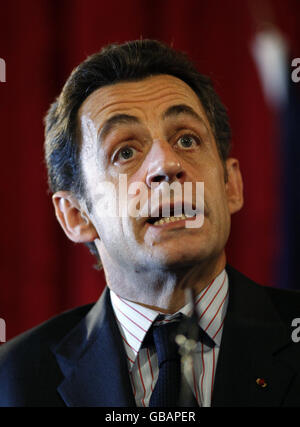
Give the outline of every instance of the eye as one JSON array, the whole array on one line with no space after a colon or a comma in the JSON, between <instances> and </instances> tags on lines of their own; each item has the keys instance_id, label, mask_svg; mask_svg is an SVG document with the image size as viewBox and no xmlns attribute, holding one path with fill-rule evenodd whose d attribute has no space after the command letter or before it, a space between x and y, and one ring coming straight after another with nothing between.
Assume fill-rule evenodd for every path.
<instances>
[{"instance_id":1,"label":"eye","mask_svg":"<svg viewBox=\"0 0 300 427\"><path fill-rule=\"evenodd\" d=\"M136 149L132 147L128 146L125 146L118 151L114 157L114 162L118 162L116 161L122 162L126 161L130 159L135 155L136 151Z\"/></svg>"},{"instance_id":2,"label":"eye","mask_svg":"<svg viewBox=\"0 0 300 427\"><path fill-rule=\"evenodd\" d=\"M191 135L185 134L180 137L177 142L181 148L185 149L192 148L196 147L199 143L199 142L198 138L193 135Z\"/></svg>"}]
</instances>

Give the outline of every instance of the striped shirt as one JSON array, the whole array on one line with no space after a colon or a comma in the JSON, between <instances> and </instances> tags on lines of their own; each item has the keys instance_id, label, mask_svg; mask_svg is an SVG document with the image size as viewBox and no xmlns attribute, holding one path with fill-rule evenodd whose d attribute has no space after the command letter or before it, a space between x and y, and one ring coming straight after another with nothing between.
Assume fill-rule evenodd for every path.
<instances>
[{"instance_id":1,"label":"striped shirt","mask_svg":"<svg viewBox=\"0 0 300 427\"><path fill-rule=\"evenodd\" d=\"M187 381L191 388L199 406L210 407L213 389L214 379L220 346L224 320L228 303L228 276L224 269L196 298L196 311L200 326L216 344L212 348L201 342L197 342L197 347L193 357L192 368L185 373ZM136 403L138 407L147 407L158 377L159 370L157 356L154 348L145 348L142 344L147 332L161 313L120 297L110 290L112 304L125 348L127 357L129 374ZM180 314L190 315L192 308L188 303L176 313L164 315L164 322L170 321Z\"/></svg>"}]
</instances>

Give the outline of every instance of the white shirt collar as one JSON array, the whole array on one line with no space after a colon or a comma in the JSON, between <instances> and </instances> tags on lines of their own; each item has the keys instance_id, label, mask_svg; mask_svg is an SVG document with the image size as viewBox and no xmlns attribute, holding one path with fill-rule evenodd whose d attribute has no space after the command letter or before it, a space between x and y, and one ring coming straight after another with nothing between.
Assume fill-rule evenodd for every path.
<instances>
[{"instance_id":1,"label":"white shirt collar","mask_svg":"<svg viewBox=\"0 0 300 427\"><path fill-rule=\"evenodd\" d=\"M110 289L111 302L124 343L128 358L133 365L146 335L152 324L161 313L133 302L125 299L119 296ZM215 343L215 345L220 346L224 319L227 310L228 300L228 278L225 268L208 286L204 288L196 298L196 309L199 319L199 325L209 336ZM164 315L166 320L170 320L179 314L190 315L192 308L190 302L180 309L177 313L170 315Z\"/></svg>"}]
</instances>

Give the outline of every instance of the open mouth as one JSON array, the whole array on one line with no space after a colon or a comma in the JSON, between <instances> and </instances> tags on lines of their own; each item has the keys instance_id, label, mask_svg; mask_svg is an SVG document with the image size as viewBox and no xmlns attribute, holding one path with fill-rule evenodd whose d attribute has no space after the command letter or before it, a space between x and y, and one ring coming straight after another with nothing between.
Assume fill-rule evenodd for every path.
<instances>
[{"instance_id":1,"label":"open mouth","mask_svg":"<svg viewBox=\"0 0 300 427\"><path fill-rule=\"evenodd\" d=\"M197 215L188 216L184 214L179 217L170 216L170 217L155 218L151 218L147 220L147 224L148 223L155 226L161 225L173 222L179 222L177 221L187 220L192 218L196 216Z\"/></svg>"},{"instance_id":2,"label":"open mouth","mask_svg":"<svg viewBox=\"0 0 300 427\"><path fill-rule=\"evenodd\" d=\"M184 213L180 215L176 214L174 210L174 206L170 206L170 216L166 217L161 214L162 210L161 208L159 209L160 213L158 216L155 216L148 218L146 222L151 225L155 226L159 226L165 224L177 222L181 221L190 220L196 217L196 212Z\"/></svg>"}]
</instances>

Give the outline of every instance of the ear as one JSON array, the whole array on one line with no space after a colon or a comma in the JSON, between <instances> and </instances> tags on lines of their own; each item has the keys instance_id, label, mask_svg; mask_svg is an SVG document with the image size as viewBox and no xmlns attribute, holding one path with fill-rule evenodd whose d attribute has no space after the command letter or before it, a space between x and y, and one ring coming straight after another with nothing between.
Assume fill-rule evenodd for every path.
<instances>
[{"instance_id":1,"label":"ear","mask_svg":"<svg viewBox=\"0 0 300 427\"><path fill-rule=\"evenodd\" d=\"M244 202L243 193L243 183L238 160L233 158L229 158L226 162L227 177L226 186L226 190L229 210L230 214L237 212L242 208Z\"/></svg>"},{"instance_id":2,"label":"ear","mask_svg":"<svg viewBox=\"0 0 300 427\"><path fill-rule=\"evenodd\" d=\"M79 243L91 242L98 238L97 231L86 213L82 211L81 207L78 201L70 191L58 191L51 197L54 205L56 217L68 238L74 242Z\"/></svg>"}]
</instances>

